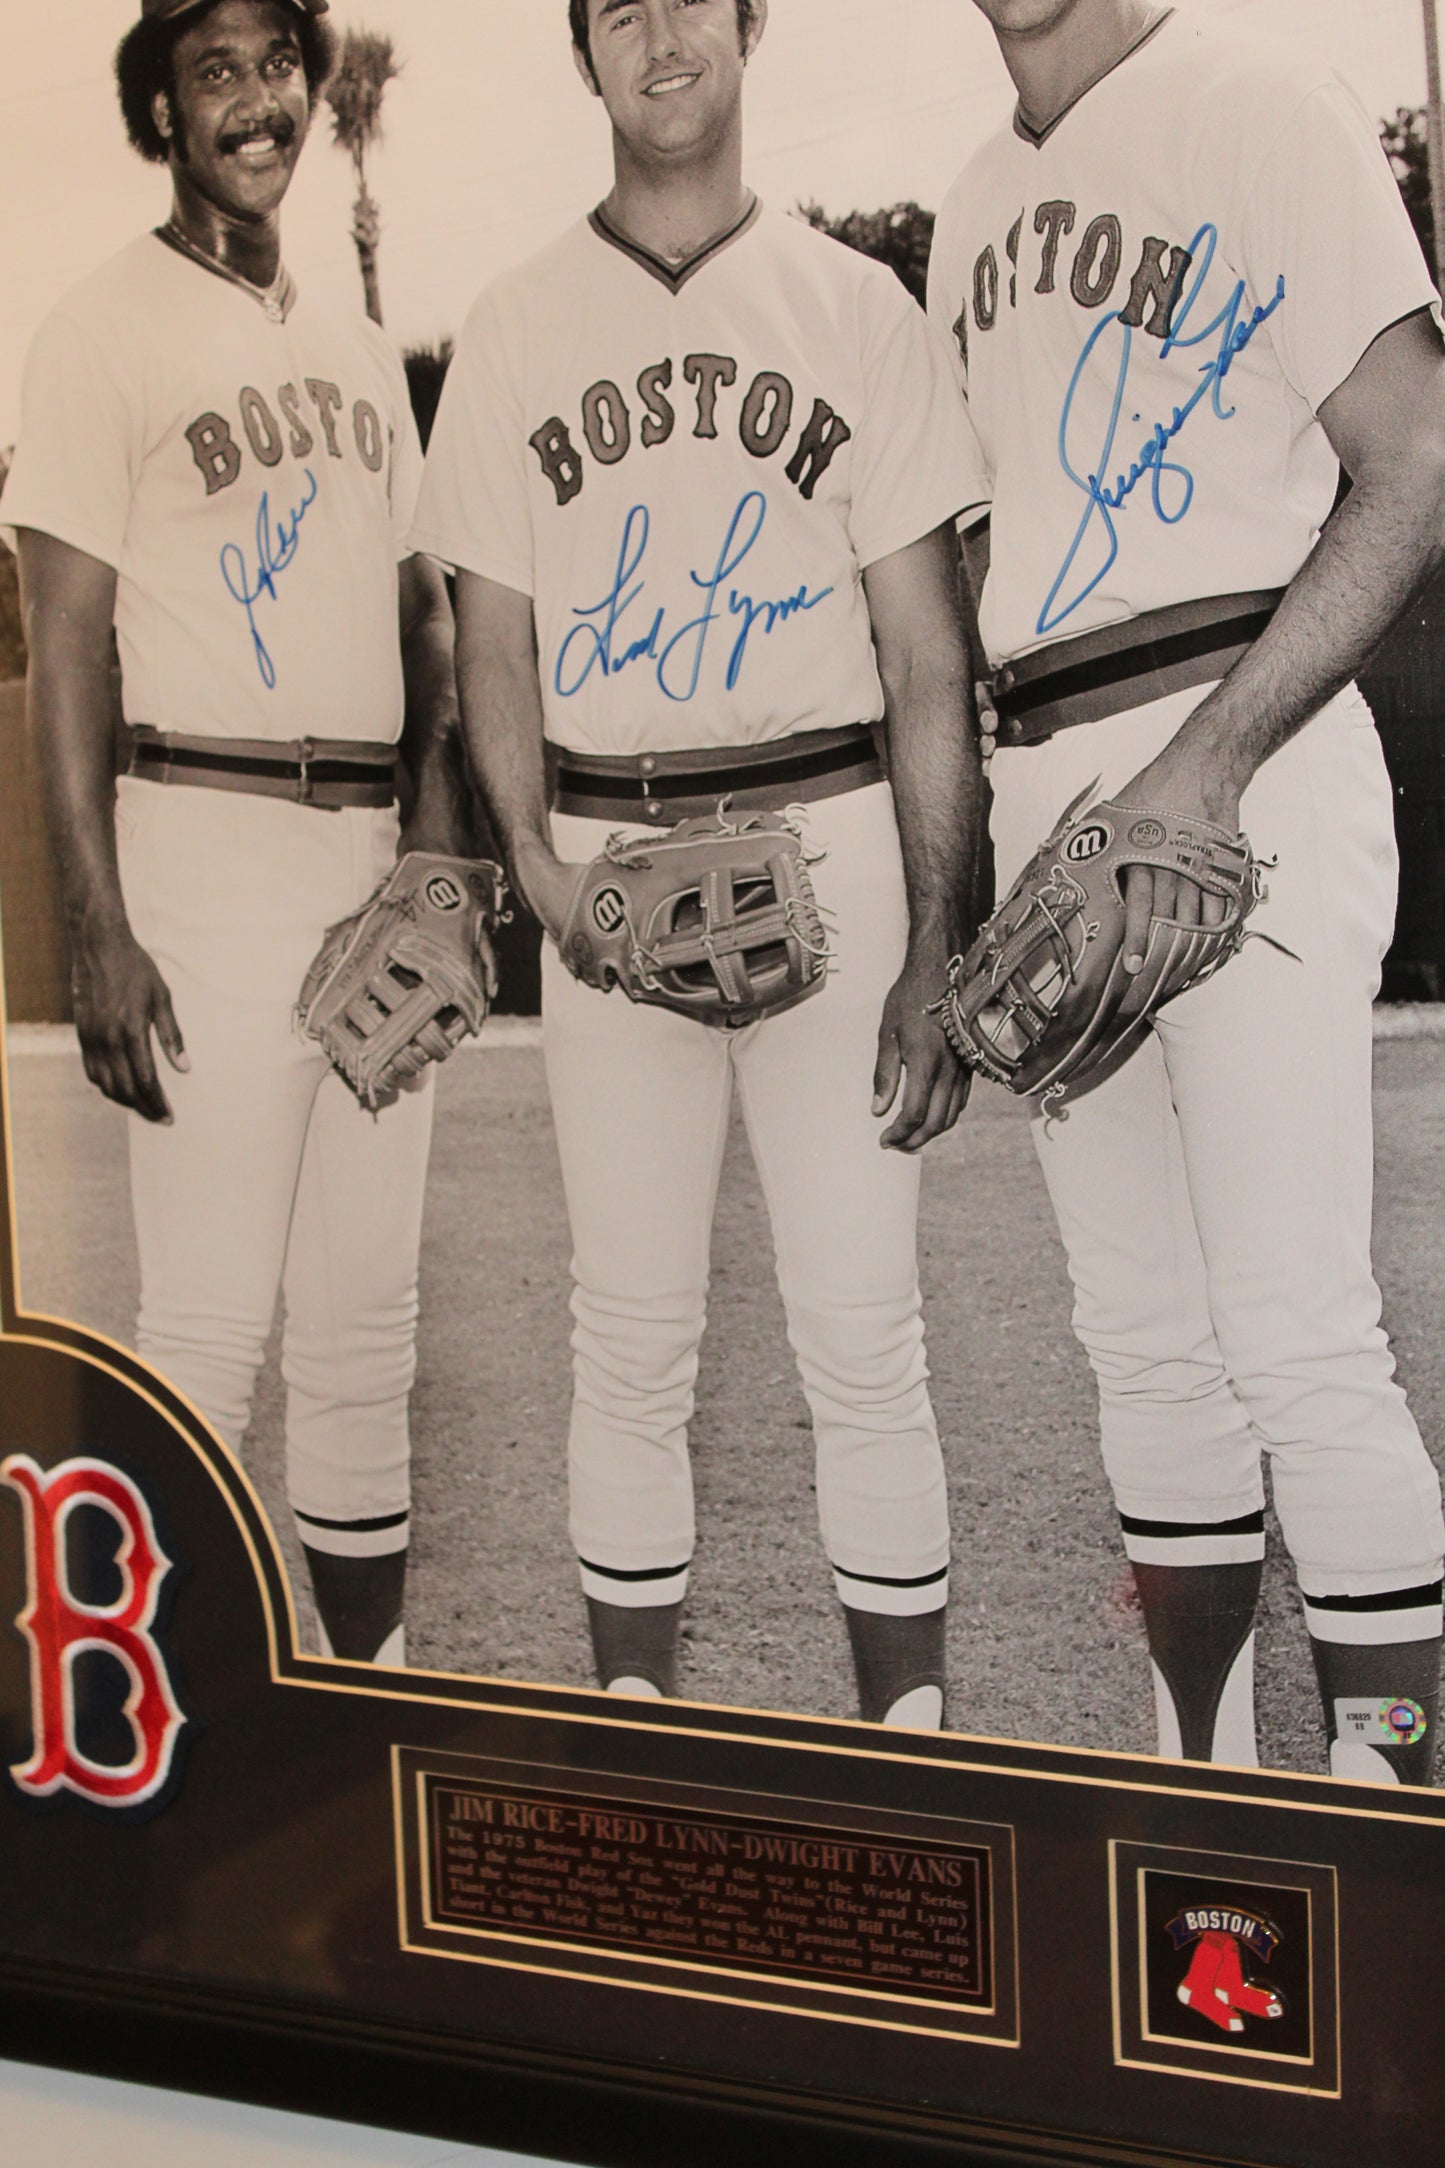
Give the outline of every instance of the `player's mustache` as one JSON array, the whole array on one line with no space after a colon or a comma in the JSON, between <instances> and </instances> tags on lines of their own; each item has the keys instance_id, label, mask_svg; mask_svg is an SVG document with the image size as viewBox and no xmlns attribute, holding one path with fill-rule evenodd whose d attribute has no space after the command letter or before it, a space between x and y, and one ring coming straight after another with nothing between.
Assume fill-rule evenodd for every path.
<instances>
[{"instance_id":1,"label":"player's mustache","mask_svg":"<svg viewBox=\"0 0 1445 2168\"><path fill-rule=\"evenodd\" d=\"M233 130L218 138L218 148L223 153L234 152L251 143L272 140L280 150L288 149L296 137L296 125L289 117L281 116L276 119L250 128Z\"/></svg>"}]
</instances>

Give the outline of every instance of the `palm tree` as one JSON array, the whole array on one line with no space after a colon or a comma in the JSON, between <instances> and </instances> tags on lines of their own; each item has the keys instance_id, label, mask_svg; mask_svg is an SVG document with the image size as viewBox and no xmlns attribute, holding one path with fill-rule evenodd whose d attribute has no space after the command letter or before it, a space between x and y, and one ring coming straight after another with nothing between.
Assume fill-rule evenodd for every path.
<instances>
[{"instance_id":1,"label":"palm tree","mask_svg":"<svg viewBox=\"0 0 1445 2168\"><path fill-rule=\"evenodd\" d=\"M324 92L331 110L334 142L352 158L358 189L354 210L353 235L361 268L367 313L379 325L382 319L377 266L380 234L380 211L367 186L366 161L368 153L380 141L383 99L388 85L402 73L390 37L353 27L346 31L338 64Z\"/></svg>"}]
</instances>

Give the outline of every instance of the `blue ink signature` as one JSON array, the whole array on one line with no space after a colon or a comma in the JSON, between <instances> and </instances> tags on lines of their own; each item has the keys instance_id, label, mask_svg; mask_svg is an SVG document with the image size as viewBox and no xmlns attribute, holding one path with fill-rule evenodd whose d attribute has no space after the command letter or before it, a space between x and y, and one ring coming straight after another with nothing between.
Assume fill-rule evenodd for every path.
<instances>
[{"instance_id":1,"label":"blue ink signature","mask_svg":"<svg viewBox=\"0 0 1445 2168\"><path fill-rule=\"evenodd\" d=\"M276 578L291 565L297 552L303 520L320 492L313 470L305 469L307 490L294 510L273 523L268 492L262 496L256 520L257 569L253 585L243 549L233 542L226 545L219 556L222 575L229 593L244 609L261 678L268 691L276 686L276 668L256 622L255 605L264 596L277 600Z\"/></svg>"},{"instance_id":2,"label":"blue ink signature","mask_svg":"<svg viewBox=\"0 0 1445 2168\"><path fill-rule=\"evenodd\" d=\"M1281 274L1270 299L1244 316L1245 281L1240 280L1220 311L1198 330L1186 330L1218 249L1217 227L1205 223L1191 242L1192 276L1160 348L1160 359L1217 340L1216 349L1198 366L1199 383L1183 405L1175 405L1169 419L1155 424L1130 465L1110 482L1103 479L1113 459L1129 374L1134 334L1130 325L1123 324L1117 376L1102 449L1091 472L1082 473L1071 455L1070 434L1075 400L1095 351L1122 314L1117 310L1104 317L1087 340L1069 385L1059 426L1059 461L1067 477L1088 499L1088 505L1036 623L1040 636L1064 623L1106 576L1120 552L1115 518L1147 475L1154 512L1163 524L1175 526L1190 512L1195 478L1186 465L1166 456L1193 413L1208 398L1216 418L1228 422L1237 410L1223 403L1221 390L1235 360L1285 300L1285 279ZM1102 563L1067 600L1059 599L1097 522L1105 551Z\"/></svg>"},{"instance_id":3,"label":"blue ink signature","mask_svg":"<svg viewBox=\"0 0 1445 2168\"><path fill-rule=\"evenodd\" d=\"M664 696L680 704L692 700L698 689L712 627L726 615L743 620L727 660L725 681L728 691L737 686L754 630L760 625L765 636L800 613L811 611L835 591L830 587L811 595L805 582L787 597L760 600L731 586L724 611L718 604L723 589L756 545L768 515L765 494L751 490L739 501L711 572L692 571L688 577L705 598L701 612L669 636L662 607L647 621L644 608L623 625L644 592L645 580L638 576L650 540L651 520L647 506L634 506L627 515L611 588L598 604L572 609L577 622L561 645L553 678L559 697L573 698L597 671L606 680L641 662L650 664Z\"/></svg>"}]
</instances>

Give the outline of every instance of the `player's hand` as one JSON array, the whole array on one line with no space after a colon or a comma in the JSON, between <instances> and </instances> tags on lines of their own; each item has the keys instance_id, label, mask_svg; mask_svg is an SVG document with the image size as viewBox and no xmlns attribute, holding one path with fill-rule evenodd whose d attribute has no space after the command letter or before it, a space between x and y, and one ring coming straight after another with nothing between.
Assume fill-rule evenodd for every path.
<instances>
[{"instance_id":1,"label":"player's hand","mask_svg":"<svg viewBox=\"0 0 1445 2168\"><path fill-rule=\"evenodd\" d=\"M895 1120L880 1138L882 1148L914 1153L953 1126L966 1106L972 1080L971 1072L956 1062L941 1028L924 1010L935 999L946 975L947 957L933 951L911 955L886 1000L880 1028L872 1110L875 1117L887 1116L902 1092Z\"/></svg>"},{"instance_id":2,"label":"player's hand","mask_svg":"<svg viewBox=\"0 0 1445 2168\"><path fill-rule=\"evenodd\" d=\"M1162 808L1179 815L1202 819L1234 836L1240 830L1240 795L1238 787L1219 775L1211 764L1175 740L1114 797L1117 804L1131 807ZM1152 919L1170 920L1181 925L1214 927L1224 922L1226 899L1204 892L1184 875L1145 867L1133 867L1125 879L1124 969L1136 975L1143 967Z\"/></svg>"},{"instance_id":3,"label":"player's hand","mask_svg":"<svg viewBox=\"0 0 1445 2168\"><path fill-rule=\"evenodd\" d=\"M159 1078L152 1043L152 1031L174 1071L188 1074L190 1065L165 981L127 925L77 934L71 975L74 1012L86 1076L106 1097L155 1123L169 1125L174 1117Z\"/></svg>"}]
</instances>

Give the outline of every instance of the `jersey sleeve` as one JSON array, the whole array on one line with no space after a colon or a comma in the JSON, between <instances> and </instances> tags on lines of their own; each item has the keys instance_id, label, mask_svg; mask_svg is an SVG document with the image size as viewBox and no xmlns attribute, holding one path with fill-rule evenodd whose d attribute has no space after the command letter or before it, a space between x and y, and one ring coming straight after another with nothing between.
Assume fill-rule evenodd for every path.
<instances>
[{"instance_id":1,"label":"jersey sleeve","mask_svg":"<svg viewBox=\"0 0 1445 2168\"><path fill-rule=\"evenodd\" d=\"M387 341L388 372L392 378L393 435L389 489L392 531L398 560L415 553L410 533L414 524L423 468L423 457L404 366L398 353Z\"/></svg>"},{"instance_id":2,"label":"jersey sleeve","mask_svg":"<svg viewBox=\"0 0 1445 2168\"><path fill-rule=\"evenodd\" d=\"M991 494L984 460L945 344L916 305L888 274L888 282L873 282L863 295L865 400L854 457L850 531L860 568L866 568L988 500Z\"/></svg>"},{"instance_id":3,"label":"jersey sleeve","mask_svg":"<svg viewBox=\"0 0 1445 2168\"><path fill-rule=\"evenodd\" d=\"M47 320L32 342L23 373L19 438L0 504L0 531L13 549L18 528L39 530L119 570L121 563L138 460L138 400L129 400L99 342L80 324L60 312Z\"/></svg>"},{"instance_id":4,"label":"jersey sleeve","mask_svg":"<svg viewBox=\"0 0 1445 2168\"><path fill-rule=\"evenodd\" d=\"M966 306L960 308L961 283L956 279L954 259L958 252L949 197L938 215L929 265L927 293L927 315L936 337L943 344L960 398L967 408L968 384L965 344L967 335ZM987 518L992 507L993 484L980 443L980 484L975 503L962 509L957 523L962 532Z\"/></svg>"},{"instance_id":5,"label":"jersey sleeve","mask_svg":"<svg viewBox=\"0 0 1445 2168\"><path fill-rule=\"evenodd\" d=\"M449 567L469 571L530 596L534 587L532 522L527 480L522 401L514 380L500 309L489 291L472 308L447 376L428 449L411 542L412 548L434 556Z\"/></svg>"},{"instance_id":6,"label":"jersey sleeve","mask_svg":"<svg viewBox=\"0 0 1445 2168\"><path fill-rule=\"evenodd\" d=\"M1239 256L1254 307L1267 308L1283 279L1283 298L1268 321L1270 337L1287 379L1315 412L1346 379L1375 337L1419 308L1438 307L1437 296L1377 134L1365 111L1343 84L1333 80L1313 86L1275 135L1251 181L1242 207Z\"/></svg>"}]
</instances>

